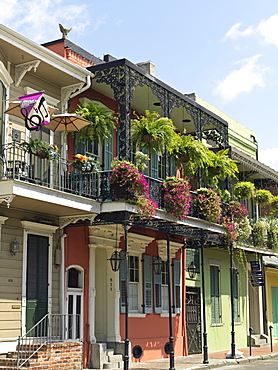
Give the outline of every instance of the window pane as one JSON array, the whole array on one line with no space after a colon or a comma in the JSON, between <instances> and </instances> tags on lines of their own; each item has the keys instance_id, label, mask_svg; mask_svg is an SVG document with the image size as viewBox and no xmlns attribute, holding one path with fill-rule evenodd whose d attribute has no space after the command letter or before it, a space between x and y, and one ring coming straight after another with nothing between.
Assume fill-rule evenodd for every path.
<instances>
[{"instance_id":1,"label":"window pane","mask_svg":"<svg viewBox=\"0 0 278 370\"><path fill-rule=\"evenodd\" d=\"M169 305L168 298L168 286L162 285L162 309L163 311L167 311L168 312Z\"/></svg>"},{"instance_id":2,"label":"window pane","mask_svg":"<svg viewBox=\"0 0 278 370\"><path fill-rule=\"evenodd\" d=\"M134 283L130 283L129 286L129 310L132 311L138 311L138 284Z\"/></svg>"}]
</instances>

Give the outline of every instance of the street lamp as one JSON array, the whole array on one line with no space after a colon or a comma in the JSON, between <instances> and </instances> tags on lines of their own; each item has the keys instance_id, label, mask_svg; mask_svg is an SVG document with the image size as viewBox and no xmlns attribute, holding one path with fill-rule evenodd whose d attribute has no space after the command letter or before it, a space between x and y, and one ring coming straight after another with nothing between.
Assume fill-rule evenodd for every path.
<instances>
[{"instance_id":1,"label":"street lamp","mask_svg":"<svg viewBox=\"0 0 278 370\"><path fill-rule=\"evenodd\" d=\"M154 271L156 275L160 275L162 271L162 261L161 257L157 256L153 258L153 263Z\"/></svg>"}]
</instances>

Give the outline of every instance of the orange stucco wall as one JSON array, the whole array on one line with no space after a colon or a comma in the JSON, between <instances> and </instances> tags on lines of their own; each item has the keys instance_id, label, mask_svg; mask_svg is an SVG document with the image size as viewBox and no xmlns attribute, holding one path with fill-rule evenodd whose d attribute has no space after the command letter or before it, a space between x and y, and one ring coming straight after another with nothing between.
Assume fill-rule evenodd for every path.
<instances>
[{"instance_id":1,"label":"orange stucco wall","mask_svg":"<svg viewBox=\"0 0 278 370\"><path fill-rule=\"evenodd\" d=\"M84 310L83 312L84 316L83 337L84 345L84 349L83 353L84 357L83 362L84 367L86 367L88 361L90 361L90 355L89 351L90 347L89 338L88 306L88 298L89 276L89 258L88 235L88 228L85 226L78 227L68 227L65 231L67 235L65 239L65 272L68 266L75 265L81 266L84 270L84 288L83 293L84 305L83 303Z\"/></svg>"},{"instance_id":2,"label":"orange stucco wall","mask_svg":"<svg viewBox=\"0 0 278 370\"><path fill-rule=\"evenodd\" d=\"M129 324L129 338L131 345L131 350L135 345L139 345L142 347L143 353L140 359L135 359L132 355L132 361L134 362L151 360L168 357L164 350L164 346L169 340L169 316L154 314L146 314L145 317L133 317L129 314L128 326ZM185 291L182 282L181 286L182 298L181 296L182 307L182 313L180 314L173 315L172 320L172 334L174 338L174 350L175 356L183 356L187 355L186 340L186 333L184 315L185 315L183 302ZM155 238L146 248L146 254L153 256L158 256L158 250ZM125 338L125 314L120 314L120 333L122 340ZM174 257L181 260L181 269L185 262L185 254L179 250ZM146 234L152 234L151 230L145 230ZM123 250L124 245L122 238L120 245ZM181 273L181 279L184 283L184 277Z\"/></svg>"}]
</instances>

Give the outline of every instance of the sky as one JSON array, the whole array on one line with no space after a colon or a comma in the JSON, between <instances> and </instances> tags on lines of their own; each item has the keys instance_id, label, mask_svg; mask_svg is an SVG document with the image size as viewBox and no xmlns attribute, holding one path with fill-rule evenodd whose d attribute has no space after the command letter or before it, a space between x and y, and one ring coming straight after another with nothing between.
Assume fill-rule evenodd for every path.
<instances>
[{"instance_id":1,"label":"sky","mask_svg":"<svg viewBox=\"0 0 278 370\"><path fill-rule=\"evenodd\" d=\"M72 28L68 38L73 42L99 58L106 54L110 54L117 58L125 58L135 63L151 60L156 65L156 77L183 93L195 93L201 98L254 132L259 145L259 160L278 171L278 0L272 0L140 0L31 0L0 0L0 22L38 43L42 43L61 38L59 22L66 28Z\"/></svg>"}]
</instances>

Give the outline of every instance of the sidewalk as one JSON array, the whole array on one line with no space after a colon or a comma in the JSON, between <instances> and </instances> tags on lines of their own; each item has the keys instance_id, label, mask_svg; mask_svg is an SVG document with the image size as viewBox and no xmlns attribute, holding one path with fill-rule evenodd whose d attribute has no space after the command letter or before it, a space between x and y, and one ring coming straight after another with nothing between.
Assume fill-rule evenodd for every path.
<instances>
[{"instance_id":1,"label":"sidewalk","mask_svg":"<svg viewBox=\"0 0 278 370\"><path fill-rule=\"evenodd\" d=\"M192 369L196 370L201 369L211 369L216 368L222 366L245 362L249 362L257 360L261 360L264 358L278 357L278 342L273 345L273 352L271 352L270 344L264 347L252 347L252 356L249 356L249 348L237 348L238 351L243 352L244 359L226 359L226 354L229 350L222 351L209 353L209 364L203 364L203 355L191 355L184 357L176 357L174 360L174 368L177 370ZM142 362L132 363L130 367L131 369L142 370L162 370L169 369L169 358L165 358L167 359L155 360L146 362Z\"/></svg>"}]
</instances>

